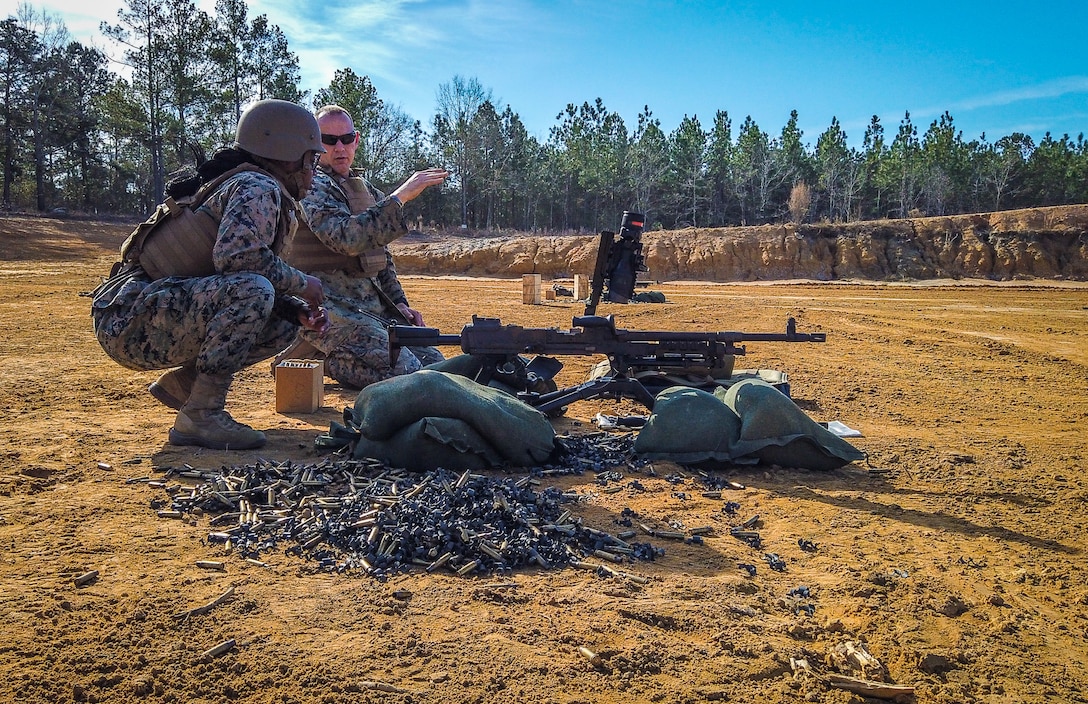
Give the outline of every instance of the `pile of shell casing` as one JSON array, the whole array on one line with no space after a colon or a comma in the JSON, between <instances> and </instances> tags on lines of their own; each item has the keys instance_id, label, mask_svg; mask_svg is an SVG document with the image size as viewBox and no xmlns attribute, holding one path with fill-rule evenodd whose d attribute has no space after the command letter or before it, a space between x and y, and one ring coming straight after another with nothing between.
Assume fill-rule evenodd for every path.
<instances>
[{"instance_id":1,"label":"pile of shell casing","mask_svg":"<svg viewBox=\"0 0 1088 704\"><path fill-rule=\"evenodd\" d=\"M264 461L212 471L189 468L168 470L168 476L199 481L194 487L161 483L170 495L169 507L161 499L153 503L160 516L178 518L210 516L208 542L223 547L254 563L280 552L306 559L319 570L368 574L381 579L408 569L453 571L461 575L499 573L530 566L549 568L581 563L584 556L607 554L614 562L653 558L663 552L643 543L630 543L606 532L583 526L567 507L582 496L543 486L542 477L596 471L619 465L638 469L631 458L631 439L604 434L561 439L564 450L558 462L517 475L492 476L439 469L420 474L391 468L377 461L329 456L316 463Z\"/></svg>"}]
</instances>

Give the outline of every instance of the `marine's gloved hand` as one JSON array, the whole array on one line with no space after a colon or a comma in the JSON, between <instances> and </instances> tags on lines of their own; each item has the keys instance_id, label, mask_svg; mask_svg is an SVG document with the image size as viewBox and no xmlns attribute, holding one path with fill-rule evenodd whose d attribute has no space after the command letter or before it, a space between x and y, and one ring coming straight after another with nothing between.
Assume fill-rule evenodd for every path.
<instances>
[{"instance_id":1,"label":"marine's gloved hand","mask_svg":"<svg viewBox=\"0 0 1088 704\"><path fill-rule=\"evenodd\" d=\"M294 322L309 330L320 333L325 332L329 326L329 319L326 309L320 305L315 307L299 296L277 296L274 307L274 313L283 319Z\"/></svg>"}]
</instances>

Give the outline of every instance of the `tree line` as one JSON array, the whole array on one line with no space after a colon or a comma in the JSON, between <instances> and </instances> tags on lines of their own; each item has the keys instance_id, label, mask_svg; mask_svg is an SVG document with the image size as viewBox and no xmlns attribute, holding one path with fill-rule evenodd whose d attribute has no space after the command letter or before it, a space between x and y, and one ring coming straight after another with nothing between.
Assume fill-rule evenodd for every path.
<instances>
[{"instance_id":1,"label":"tree line","mask_svg":"<svg viewBox=\"0 0 1088 704\"><path fill-rule=\"evenodd\" d=\"M907 111L893 134L873 115L859 149L851 146L837 118L811 145L805 142L795 110L777 134L764 131L748 116L736 127L728 112L720 109L708 124L687 116L668 134L647 105L629 126L599 99L565 106L543 142L529 133L512 107L495 105L491 92L476 79L457 75L437 88L435 114L424 124L382 100L369 78L345 67L312 96L300 89L299 63L281 30L263 15L251 19L244 0L217 0L213 15L197 8L192 0L127 0L114 22L101 22L100 30L116 55L74 41L60 20L25 4L0 24L0 148L3 158L2 208L142 217L161 202L168 180L190 172L217 149L230 145L238 115L253 99L280 98L312 108L335 102L351 111L362 137L355 164L378 186L392 189L413 169L443 165L452 175L440 192L433 188L411 205L426 223L488 231L592 232L617 226L624 209L645 213L648 228L708 227L788 221L839 221L963 213L1088 202L1088 144L1082 135L1056 138L1048 133L1037 143L1027 134L965 140L947 111L921 132Z\"/></svg>"}]
</instances>

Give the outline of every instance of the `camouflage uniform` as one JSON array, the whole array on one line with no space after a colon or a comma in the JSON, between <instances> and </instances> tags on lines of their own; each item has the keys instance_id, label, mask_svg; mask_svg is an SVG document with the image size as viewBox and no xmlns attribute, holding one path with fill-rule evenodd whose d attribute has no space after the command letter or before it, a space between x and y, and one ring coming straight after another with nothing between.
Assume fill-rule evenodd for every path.
<instances>
[{"instance_id":1,"label":"camouflage uniform","mask_svg":"<svg viewBox=\"0 0 1088 704\"><path fill-rule=\"evenodd\" d=\"M272 314L276 296L302 293L306 287L304 274L284 262L272 249L277 239L281 194L279 183L269 175L247 170L228 179L201 207L220 223L213 254L216 275L205 277L170 277L154 280L137 267L129 277L115 277L97 290L92 305L95 335L106 353L121 365L138 371L193 364L198 373L225 376L275 354L293 340L299 324Z\"/></svg>"},{"instance_id":2,"label":"camouflage uniform","mask_svg":"<svg viewBox=\"0 0 1088 704\"><path fill-rule=\"evenodd\" d=\"M395 304L408 304L391 257L386 245L407 233L407 225L398 203L364 181L374 204L354 215L343 185L345 180L326 167L321 167L307 196L299 202L314 235L326 247L339 254L356 257L372 249L383 248L385 264L374 277L344 268L306 272L321 279L326 297L325 304L332 325L324 335L301 329L299 336L326 355L326 373L345 386L360 388L389 377L416 371L426 365L443 359L442 353L432 347L403 348L395 364L390 364L387 327L391 319L401 320ZM294 262L289 251L284 257Z\"/></svg>"}]
</instances>

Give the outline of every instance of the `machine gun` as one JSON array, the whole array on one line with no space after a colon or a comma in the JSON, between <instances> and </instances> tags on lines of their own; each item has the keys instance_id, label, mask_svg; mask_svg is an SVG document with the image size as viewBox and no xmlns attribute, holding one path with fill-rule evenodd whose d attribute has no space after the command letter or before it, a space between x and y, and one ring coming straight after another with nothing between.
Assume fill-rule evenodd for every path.
<instances>
[{"instance_id":1,"label":"machine gun","mask_svg":"<svg viewBox=\"0 0 1088 704\"><path fill-rule=\"evenodd\" d=\"M616 232L601 231L594 271L591 280L591 294L584 312L585 317L595 315L597 305L602 295L606 282L608 290L604 300L619 303L627 303L633 295L637 274L642 271L646 271L642 249L641 236L644 223L644 215L624 210L621 221L619 242L615 240Z\"/></svg>"},{"instance_id":2,"label":"machine gun","mask_svg":"<svg viewBox=\"0 0 1088 704\"><path fill-rule=\"evenodd\" d=\"M498 373L513 381L520 399L546 413L552 413L575 401L597 398L632 398L652 410L655 397L636 376L636 372L650 370L669 375L701 375L705 377L727 378L732 370L733 357L746 354L743 342L825 342L825 333L798 333L794 318L788 319L785 333L637 331L616 329L612 316L580 316L573 319L573 328L569 330L502 325L498 319L473 316L472 323L464 327L460 334L442 334L435 328L395 325L389 327L390 358L396 360L401 347L459 345L464 352L482 359L481 371L474 380L487 385ZM609 368L606 374L573 387L541 392L541 381L550 381L563 365L550 355L598 355L607 356ZM537 354L536 358L526 362L523 354Z\"/></svg>"}]
</instances>

